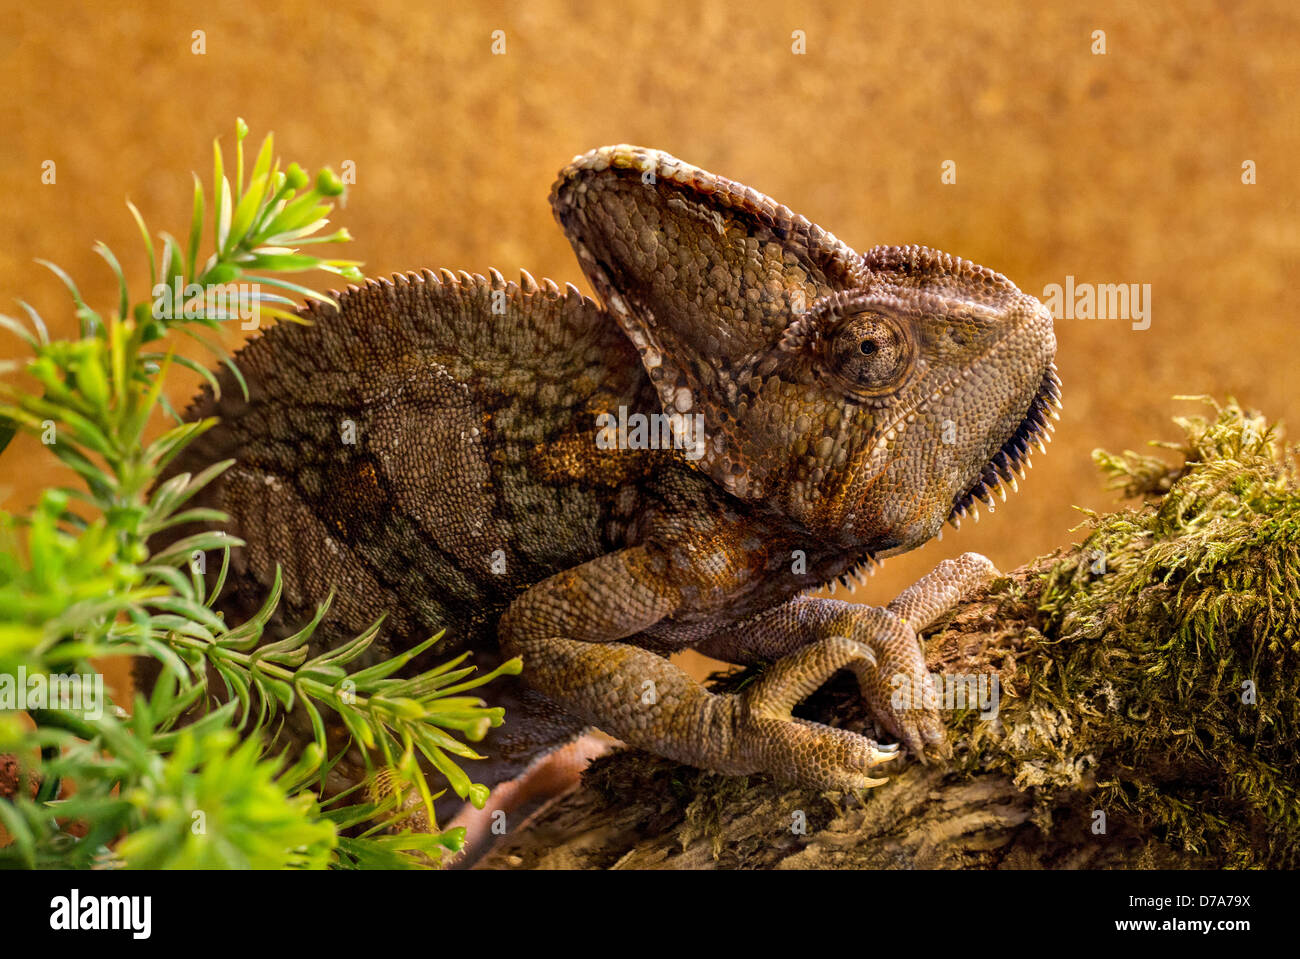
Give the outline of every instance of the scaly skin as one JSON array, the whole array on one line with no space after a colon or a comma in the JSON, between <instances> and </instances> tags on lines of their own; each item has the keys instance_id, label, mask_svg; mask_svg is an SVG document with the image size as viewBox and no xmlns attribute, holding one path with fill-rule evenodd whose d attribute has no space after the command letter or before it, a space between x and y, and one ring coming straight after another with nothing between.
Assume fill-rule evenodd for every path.
<instances>
[{"instance_id":1,"label":"scaly skin","mask_svg":"<svg viewBox=\"0 0 1300 959\"><path fill-rule=\"evenodd\" d=\"M757 192L643 148L619 146L577 157L560 175L551 202L604 306L548 283L432 273L354 289L340 296L341 310L308 308L312 327L275 327L239 355L254 394L246 405L227 376L222 400L203 395L191 415L223 418L171 468L191 472L227 456L237 460L203 498L231 515L231 531L246 540L220 604L230 616L247 615L263 597L277 562L284 565L285 600L277 630L293 628L334 588L339 597L315 640L324 646L389 613L383 656L447 626L451 641L429 655L469 646L484 666L516 653L525 659L523 681L504 681L486 697L507 706L506 724L481 747L492 758L474 777L498 782L589 725L658 754L725 773L763 772L817 788L861 788L881 782L872 772L899 748L791 717L791 708L842 667L852 670L879 723L918 757L945 744L935 708L896 709L889 700L897 677L927 682L918 632L992 575L992 564L973 553L945 563L883 609L804 595L875 560L920 546L1020 468L1058 399L1051 315L1002 276L965 261L921 247L880 247L861 254ZM604 449L596 442L597 415L627 410L703 417L703 443L670 449ZM712 695L664 657L688 646L737 663L774 662L757 680L737 695ZM341 440L348 420L356 442Z\"/></svg>"}]
</instances>

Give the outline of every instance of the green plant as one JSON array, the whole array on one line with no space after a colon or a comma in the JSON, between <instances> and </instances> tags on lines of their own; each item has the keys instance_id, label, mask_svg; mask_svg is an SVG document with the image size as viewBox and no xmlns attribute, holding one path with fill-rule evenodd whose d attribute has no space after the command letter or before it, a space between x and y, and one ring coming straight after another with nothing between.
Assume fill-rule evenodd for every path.
<instances>
[{"instance_id":1,"label":"green plant","mask_svg":"<svg viewBox=\"0 0 1300 959\"><path fill-rule=\"evenodd\" d=\"M502 711L464 694L503 673L519 672L517 659L478 677L462 656L413 678L395 674L440 637L368 669L348 670L380 633L380 622L342 646L308 660L308 641L329 603L293 637L261 645L262 630L279 601L279 578L259 613L243 624L228 624L212 610L238 540L213 532L190 536L153 555L148 538L177 524L225 518L185 504L229 463L156 483L167 462L216 421L182 422L161 394L172 363L184 364L217 384L205 365L176 355L165 341L178 335L195 338L236 372L234 362L202 330L250 313L297 322L289 294L325 301L329 298L282 275L318 269L356 280L358 263L300 253L299 247L350 240L345 229L319 237L343 184L325 168L312 181L296 163L281 171L268 135L245 179L244 122L237 123L233 186L226 174L219 142L214 145L212 253L200 260L207 197L197 176L187 243L164 234L158 255L141 215L128 203L148 252L151 298L133 301L119 261L103 243L95 247L117 276L118 308L103 314L89 307L68 275L46 262L72 295L80 330L77 339L52 340L39 314L23 302L26 322L0 315L0 324L26 342L31 358L9 367L35 380L37 391L0 383L0 451L19 428L35 434L81 483L47 490L25 516L0 512L0 752L14 755L23 774L16 793L0 800L0 820L12 841L0 850L0 864L80 867L100 863L146 867L418 866L438 861L442 850L459 848L464 831L415 833L399 827L421 805L432 824L434 795L420 763L433 767L457 794L482 806L488 790L472 782L453 757L479 758L468 744L502 721ZM328 755L321 707L337 712L352 739L378 760L380 782L402 784L362 803L350 792L321 805L315 791L339 757ZM154 656L164 668L150 695L136 694L130 712L111 702L92 710L67 695L93 693L96 658ZM316 739L292 762L272 751L272 727L292 707L307 711ZM206 552L223 557L217 583L210 591L191 557ZM207 687L210 667L226 686L219 698ZM42 694L30 703L32 676L42 680ZM200 720L182 726L181 717L202 706ZM160 411L173 422L155 436Z\"/></svg>"}]
</instances>

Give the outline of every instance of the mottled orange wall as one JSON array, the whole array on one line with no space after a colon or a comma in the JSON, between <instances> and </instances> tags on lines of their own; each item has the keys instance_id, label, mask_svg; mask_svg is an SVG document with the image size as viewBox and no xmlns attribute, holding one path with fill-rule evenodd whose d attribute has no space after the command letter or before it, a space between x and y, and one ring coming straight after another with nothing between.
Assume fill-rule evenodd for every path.
<instances>
[{"instance_id":1,"label":"mottled orange wall","mask_svg":"<svg viewBox=\"0 0 1300 959\"><path fill-rule=\"evenodd\" d=\"M547 206L550 179L573 154L622 140L655 146L763 190L861 249L882 242L927 243L993 266L1034 294L1071 273L1081 281L1150 283L1154 308L1151 329L1137 333L1124 321L1061 321L1058 330L1066 410L1057 441L1006 510L911 556L892 560L864 598L881 601L945 555L978 548L1008 568L1070 540L1078 506L1107 506L1088 455L1098 445L1121 449L1167 433L1173 393L1229 393L1295 423L1297 214L1300 13L1294 3L1067 4L786 3L761 0L696 8L690 3L195 3L91 5L3 0L0 9L0 302L26 296L64 331L71 318L56 283L33 267L32 257L53 258L71 271L90 300L107 308L113 294L108 272L89 249L93 239L109 241L144 283L136 235L121 200L129 194L156 228L184 230L191 169L210 170L210 140L243 115L257 136L273 128L286 155L312 165L356 162L357 182L339 218L358 238L351 250L374 274L423 267L517 270L585 284ZM13 510L55 475L39 447L23 439L0 458L0 483ZM57 184L40 184L41 163L57 162ZM1258 184L1240 183L1244 160L1256 161ZM1094 30L1106 31L1107 55L1090 53ZM956 161L957 184L939 182L943 161ZM505 30L506 54L491 55L491 32ZM191 54L192 30L206 33L206 55ZM794 30L806 32L806 55L791 53Z\"/></svg>"}]
</instances>

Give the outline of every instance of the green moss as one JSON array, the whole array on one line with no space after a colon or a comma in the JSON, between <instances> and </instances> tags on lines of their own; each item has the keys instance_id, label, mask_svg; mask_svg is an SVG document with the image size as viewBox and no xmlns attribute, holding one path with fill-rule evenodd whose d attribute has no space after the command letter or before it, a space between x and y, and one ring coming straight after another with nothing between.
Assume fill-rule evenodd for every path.
<instances>
[{"instance_id":1,"label":"green moss","mask_svg":"<svg viewBox=\"0 0 1300 959\"><path fill-rule=\"evenodd\" d=\"M1116 488L1145 500L1140 507L1106 515L1090 514L1091 533L1079 549L1046 571L1040 605L1044 620L1042 638L1026 644L1029 689L1008 709L1008 761L1020 781L1045 788L1096 784L1100 806L1186 849L1227 865L1294 865L1300 845L1300 800L1296 768L1300 721L1300 504L1294 455L1275 428L1230 400L1224 407L1206 399L1214 415L1177 418L1185 439L1163 445L1179 454L1177 466L1150 456L1096 452L1094 458Z\"/></svg>"}]
</instances>

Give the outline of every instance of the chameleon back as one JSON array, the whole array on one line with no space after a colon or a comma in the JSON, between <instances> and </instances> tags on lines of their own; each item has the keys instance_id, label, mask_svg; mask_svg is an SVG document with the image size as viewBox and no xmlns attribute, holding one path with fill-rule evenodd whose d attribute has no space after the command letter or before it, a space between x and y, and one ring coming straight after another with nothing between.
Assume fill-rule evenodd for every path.
<instances>
[{"instance_id":1,"label":"chameleon back","mask_svg":"<svg viewBox=\"0 0 1300 959\"><path fill-rule=\"evenodd\" d=\"M524 275L522 284L444 271L371 282L338 295L339 310L315 303L301 312L306 324L280 323L249 343L235 358L248 386L248 401L230 370L219 373L220 395L205 387L186 416L221 420L170 464L165 478L231 458L235 462L197 496L194 505L218 509L231 517L225 529L248 544L232 551L229 577L216 606L233 625L252 615L265 601L279 563L283 578L283 599L265 635L271 640L301 628L333 590L333 604L312 640L312 655L363 631L384 614L382 635L358 665L368 665L447 629L446 637L407 668L417 672L469 647L483 670L497 665L496 623L501 613L528 585L618 547L636 510L636 482L649 467L644 454L612 456L596 447L596 416L620 407L655 410L657 402L636 354L617 325L588 297ZM583 727L514 680L504 680L484 693L492 705L504 705L513 720L483 747L496 762L474 766L474 778L490 783L519 770L538 749L569 739ZM198 530L193 526L170 529L152 544L156 550ZM221 565L207 561L210 583Z\"/></svg>"},{"instance_id":2,"label":"chameleon back","mask_svg":"<svg viewBox=\"0 0 1300 959\"><path fill-rule=\"evenodd\" d=\"M208 388L195 400L186 418L220 417L220 423L185 450L166 473L197 472L222 459L236 461L198 496L198 504L229 513L228 532L248 542L232 554L231 577L219 605L233 622L254 612L265 599L278 562L283 568L284 596L279 619L289 626L302 625L333 589L336 597L320 635L353 636L386 612L385 641L399 649L447 626L449 635L434 655L465 647L492 648L495 617L526 586L606 551L618 541L621 525L609 506L639 467L636 457L610 457L595 448L596 415L623 405L649 408L654 401L634 350L597 304L575 291L444 272L370 283L339 295L340 311L319 304L302 310L308 325L280 323L242 349L235 359L249 386L248 401L228 369L220 374L220 399ZM180 527L168 541L194 531Z\"/></svg>"}]
</instances>

